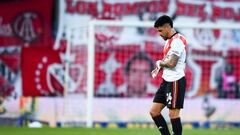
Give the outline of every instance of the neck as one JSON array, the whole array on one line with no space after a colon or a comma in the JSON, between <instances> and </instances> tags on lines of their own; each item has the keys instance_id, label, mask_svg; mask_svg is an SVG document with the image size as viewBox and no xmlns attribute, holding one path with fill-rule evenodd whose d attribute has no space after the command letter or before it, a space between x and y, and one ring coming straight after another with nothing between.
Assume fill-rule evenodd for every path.
<instances>
[{"instance_id":1,"label":"neck","mask_svg":"<svg viewBox=\"0 0 240 135\"><path fill-rule=\"evenodd\" d=\"M176 34L178 33L173 29L172 29L170 33L170 35L169 39L170 39Z\"/></svg>"}]
</instances>

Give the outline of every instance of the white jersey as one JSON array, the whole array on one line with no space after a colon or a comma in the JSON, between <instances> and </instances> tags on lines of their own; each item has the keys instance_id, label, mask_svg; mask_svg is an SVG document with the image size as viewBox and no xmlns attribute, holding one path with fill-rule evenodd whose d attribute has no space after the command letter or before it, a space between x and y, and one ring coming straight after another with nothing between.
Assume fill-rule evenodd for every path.
<instances>
[{"instance_id":1,"label":"white jersey","mask_svg":"<svg viewBox=\"0 0 240 135\"><path fill-rule=\"evenodd\" d=\"M178 34L176 34L168 40L167 41L164 47L164 59L168 59L170 56L170 55L174 54L178 56L179 56L178 62L174 68L170 68L164 67L163 69L163 73L162 78L168 82L173 82L178 80L185 76L186 57L186 39L181 35L177 33Z\"/></svg>"}]
</instances>

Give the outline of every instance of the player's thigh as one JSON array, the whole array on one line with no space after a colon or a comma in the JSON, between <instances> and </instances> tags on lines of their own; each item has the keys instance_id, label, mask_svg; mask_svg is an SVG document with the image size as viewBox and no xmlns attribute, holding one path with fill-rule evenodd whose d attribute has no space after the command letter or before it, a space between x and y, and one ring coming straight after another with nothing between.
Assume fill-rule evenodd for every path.
<instances>
[{"instance_id":1,"label":"player's thigh","mask_svg":"<svg viewBox=\"0 0 240 135\"><path fill-rule=\"evenodd\" d=\"M166 98L167 86L167 82L163 80L163 81L160 86L156 93L155 94L153 101L155 103L160 103L166 105Z\"/></svg>"}]
</instances>

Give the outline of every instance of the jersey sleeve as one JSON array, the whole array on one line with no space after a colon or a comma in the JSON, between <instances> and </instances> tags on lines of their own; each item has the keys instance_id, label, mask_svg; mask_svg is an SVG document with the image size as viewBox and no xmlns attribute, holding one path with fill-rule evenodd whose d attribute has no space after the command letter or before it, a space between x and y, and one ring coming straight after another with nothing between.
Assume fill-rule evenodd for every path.
<instances>
[{"instance_id":1,"label":"jersey sleeve","mask_svg":"<svg viewBox=\"0 0 240 135\"><path fill-rule=\"evenodd\" d=\"M180 56L183 51L184 47L183 43L180 41L182 40L176 39L172 41L171 45L171 49L169 51L169 55L174 54L178 56Z\"/></svg>"}]
</instances>

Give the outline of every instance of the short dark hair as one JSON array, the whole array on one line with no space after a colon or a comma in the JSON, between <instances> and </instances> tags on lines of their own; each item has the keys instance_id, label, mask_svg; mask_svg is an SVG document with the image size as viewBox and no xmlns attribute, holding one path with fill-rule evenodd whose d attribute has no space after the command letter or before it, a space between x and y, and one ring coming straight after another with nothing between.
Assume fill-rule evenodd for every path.
<instances>
[{"instance_id":1,"label":"short dark hair","mask_svg":"<svg viewBox=\"0 0 240 135\"><path fill-rule=\"evenodd\" d=\"M154 64L152 59L144 52L139 52L135 54L133 54L135 55L131 57L126 64L125 69L125 73L128 74L130 70L130 68L133 62L137 60L140 60L147 61L150 67L151 72L154 68Z\"/></svg>"},{"instance_id":2,"label":"short dark hair","mask_svg":"<svg viewBox=\"0 0 240 135\"><path fill-rule=\"evenodd\" d=\"M155 28L160 27L166 24L170 24L171 28L173 28L173 23L172 19L168 16L167 15L163 15L161 16L155 21L154 26Z\"/></svg>"}]
</instances>

